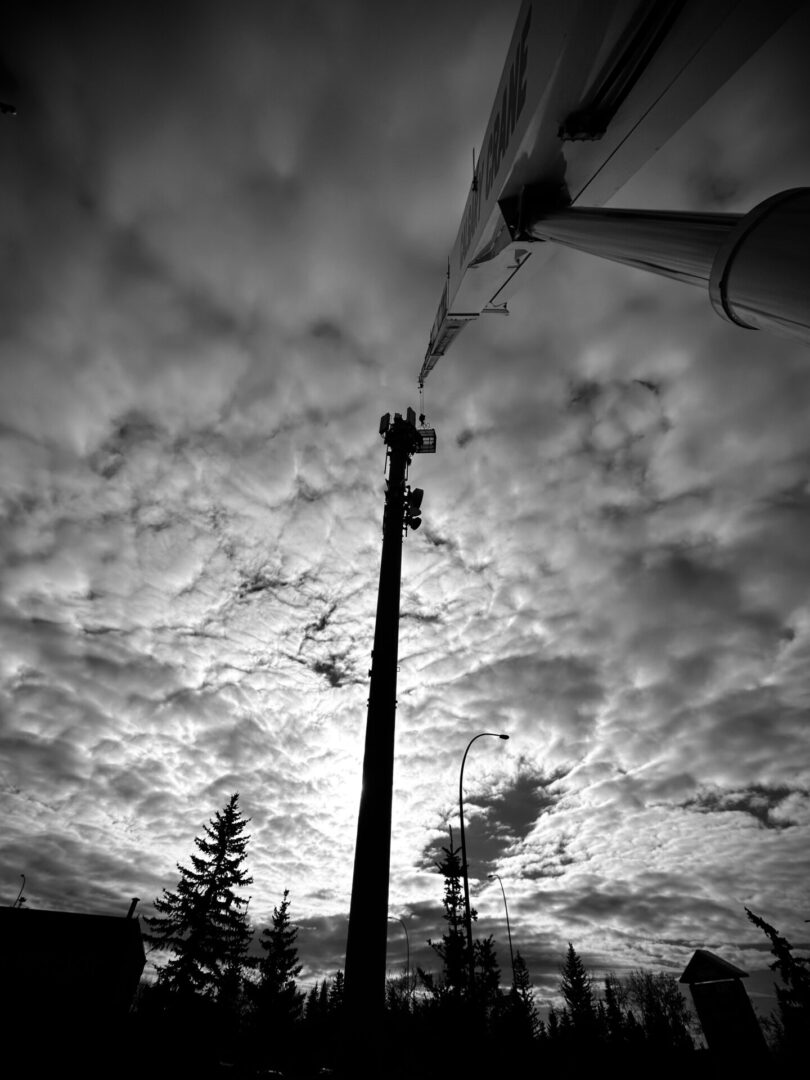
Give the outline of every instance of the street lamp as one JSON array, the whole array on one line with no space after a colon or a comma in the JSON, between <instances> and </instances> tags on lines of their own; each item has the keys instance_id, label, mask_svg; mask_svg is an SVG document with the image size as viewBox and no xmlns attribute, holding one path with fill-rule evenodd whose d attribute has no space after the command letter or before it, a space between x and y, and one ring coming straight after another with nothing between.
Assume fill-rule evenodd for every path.
<instances>
[{"instance_id":1,"label":"street lamp","mask_svg":"<svg viewBox=\"0 0 810 1080\"><path fill-rule=\"evenodd\" d=\"M406 979L407 997L410 1001L410 953L409 936L407 926L401 917L388 916L390 921L398 921L401 925L405 933L406 943Z\"/></svg>"},{"instance_id":2,"label":"street lamp","mask_svg":"<svg viewBox=\"0 0 810 1080\"><path fill-rule=\"evenodd\" d=\"M465 921L467 944L469 984L471 996L474 992L474 957L472 937L470 900L463 806L463 778L465 761L470 748L477 739L486 736L496 737L502 740L508 740L510 736L500 733L482 732L472 738L465 749L460 770L459 787L459 806L461 841L462 857L462 867L465 903Z\"/></svg>"},{"instance_id":3,"label":"street lamp","mask_svg":"<svg viewBox=\"0 0 810 1080\"><path fill-rule=\"evenodd\" d=\"M513 989L516 984L514 958L508 909L505 891L501 877L496 872L488 875L489 880L497 879L499 881L503 897L506 917L506 922L510 953L510 957L513 980Z\"/></svg>"}]
</instances>

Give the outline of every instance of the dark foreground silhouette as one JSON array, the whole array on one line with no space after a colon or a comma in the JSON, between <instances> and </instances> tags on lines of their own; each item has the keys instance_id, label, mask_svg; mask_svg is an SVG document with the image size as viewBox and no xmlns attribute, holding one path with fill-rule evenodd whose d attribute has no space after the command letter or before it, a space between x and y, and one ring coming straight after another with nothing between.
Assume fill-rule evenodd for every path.
<instances>
[{"instance_id":1,"label":"dark foreground silhouette","mask_svg":"<svg viewBox=\"0 0 810 1080\"><path fill-rule=\"evenodd\" d=\"M727 1039L721 1050L701 1048L699 1028L672 974L639 970L607 975L597 986L571 943L560 964L559 1005L540 1018L528 968L518 948L511 961L511 984L505 989L492 937L475 939L469 960L459 853L451 841L437 867L444 880L441 938L430 941L439 969L410 971L388 981L375 1014L349 1015L342 971L303 992L296 983L301 971L288 890L258 938L247 919L247 903L238 892L251 881L244 867L248 839L235 794L195 841L197 850L174 891L164 890L144 935L163 958L155 981L136 986L145 961L139 919L99 916L0 908L0 946L4 967L0 988L4 1075L174 1079L214 1077L259 1078L368 1077L381 1080L514 1077L583 1077L616 1070L626 1077L672 1076L702 1077L788 1074L806 1062L810 1047L810 959L796 956L788 940L750 911L747 917L768 936L783 989L777 989L778 1013L764 1024L770 1042L756 1051Z\"/></svg>"}]
</instances>

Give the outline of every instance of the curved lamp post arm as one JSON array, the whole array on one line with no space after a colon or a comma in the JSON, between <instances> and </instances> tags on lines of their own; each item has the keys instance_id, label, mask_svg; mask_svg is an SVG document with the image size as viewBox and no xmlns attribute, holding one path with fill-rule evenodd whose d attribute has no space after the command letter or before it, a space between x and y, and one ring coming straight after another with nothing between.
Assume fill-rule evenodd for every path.
<instances>
[{"instance_id":1,"label":"curved lamp post arm","mask_svg":"<svg viewBox=\"0 0 810 1080\"><path fill-rule=\"evenodd\" d=\"M462 869L465 904L465 925L467 942L468 968L470 992L472 994L474 990L474 957L471 922L471 913L466 846L463 805L463 776L467 755L474 742L478 739L485 736L495 737L506 741L510 737L504 733L482 732L470 739L463 755L459 779L459 808L462 860Z\"/></svg>"},{"instance_id":2,"label":"curved lamp post arm","mask_svg":"<svg viewBox=\"0 0 810 1080\"><path fill-rule=\"evenodd\" d=\"M408 1000L410 1000L410 951L409 936L407 926L403 919L397 916L389 916L389 920L399 922L405 932L406 944L406 983Z\"/></svg>"},{"instance_id":3,"label":"curved lamp post arm","mask_svg":"<svg viewBox=\"0 0 810 1080\"><path fill-rule=\"evenodd\" d=\"M496 872L487 876L491 879L497 878L501 888L504 904L508 937L512 975L512 984L514 989L516 983L515 976L515 969L513 948L510 923L509 917L508 906L504 886L501 877Z\"/></svg>"}]
</instances>

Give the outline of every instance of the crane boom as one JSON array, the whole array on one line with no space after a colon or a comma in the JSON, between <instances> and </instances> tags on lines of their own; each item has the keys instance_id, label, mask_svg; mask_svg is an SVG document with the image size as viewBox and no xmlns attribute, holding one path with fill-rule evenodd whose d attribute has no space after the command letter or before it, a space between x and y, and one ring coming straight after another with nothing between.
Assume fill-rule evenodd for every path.
<instances>
[{"instance_id":1,"label":"crane boom","mask_svg":"<svg viewBox=\"0 0 810 1080\"><path fill-rule=\"evenodd\" d=\"M535 267L546 259L550 247L517 228L524 193L531 191L533 213L553 213L567 207L602 207L718 88L743 65L800 5L802 0L595 0L524 0L520 9L447 270L447 276L419 378L420 385L463 328L484 313L508 314L507 300L529 275L523 269L530 261Z\"/></svg>"}]
</instances>

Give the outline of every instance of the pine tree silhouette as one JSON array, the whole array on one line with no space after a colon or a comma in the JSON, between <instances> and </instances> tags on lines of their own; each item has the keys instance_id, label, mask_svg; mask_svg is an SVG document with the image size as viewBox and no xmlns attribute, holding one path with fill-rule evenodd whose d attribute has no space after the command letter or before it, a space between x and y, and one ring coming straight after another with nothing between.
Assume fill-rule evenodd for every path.
<instances>
[{"instance_id":1,"label":"pine tree silhouette","mask_svg":"<svg viewBox=\"0 0 810 1080\"><path fill-rule=\"evenodd\" d=\"M298 928L292 925L289 914L289 890L284 889L281 905L274 908L271 925L263 931L260 942L263 954L255 965L258 979L247 984L251 1009L251 1031L257 1060L268 1061L283 1058L289 1051L294 1039L296 1025L303 1015L305 994L298 990L295 980L301 971L296 943Z\"/></svg>"},{"instance_id":2,"label":"pine tree silhouette","mask_svg":"<svg viewBox=\"0 0 810 1080\"><path fill-rule=\"evenodd\" d=\"M318 1019L319 997L319 985L317 981L307 995L306 999L304 1016L307 1023L316 1024Z\"/></svg>"},{"instance_id":3,"label":"pine tree silhouette","mask_svg":"<svg viewBox=\"0 0 810 1080\"><path fill-rule=\"evenodd\" d=\"M454 848L450 831L450 846L442 848L445 858L436 866L444 877L443 917L448 927L439 942L428 939L428 943L442 961L443 966L441 987L436 986L434 980L420 969L419 974L430 991L461 996L468 991L467 948L464 915L464 900L460 848ZM477 912L471 908L471 920L477 920Z\"/></svg>"},{"instance_id":4,"label":"pine tree silhouette","mask_svg":"<svg viewBox=\"0 0 810 1080\"><path fill-rule=\"evenodd\" d=\"M793 955L793 945L771 925L745 907L747 918L767 935L771 943L771 951L776 959L769 965L770 969L776 971L781 978L783 985L773 984L780 1014L775 1025L775 1034L779 1052L784 1055L804 1059L810 1049L810 958Z\"/></svg>"},{"instance_id":5,"label":"pine tree silhouette","mask_svg":"<svg viewBox=\"0 0 810 1080\"><path fill-rule=\"evenodd\" d=\"M201 854L191 854L191 868L178 864L180 878L175 892L165 890L154 902L158 915L146 918L146 940L159 949L173 952L173 958L159 970L158 986L181 996L195 996L220 999L231 996L247 954L251 933L247 917L248 900L237 892L253 881L243 868L249 836L244 834L247 823L239 811L237 792L203 829L204 835L193 841Z\"/></svg>"},{"instance_id":6,"label":"pine tree silhouette","mask_svg":"<svg viewBox=\"0 0 810 1080\"><path fill-rule=\"evenodd\" d=\"M475 940L474 945L476 984L476 995L478 1002L486 1007L494 1006L500 996L500 979L501 975L495 952L493 938L490 934L487 938Z\"/></svg>"},{"instance_id":7,"label":"pine tree silhouette","mask_svg":"<svg viewBox=\"0 0 810 1080\"><path fill-rule=\"evenodd\" d=\"M541 1026L535 1002L534 993L528 968L525 960L518 949L514 958L514 982L509 994L509 999L511 1010L517 1022L516 1026L519 1037L533 1039L539 1035Z\"/></svg>"},{"instance_id":8,"label":"pine tree silhouette","mask_svg":"<svg viewBox=\"0 0 810 1080\"><path fill-rule=\"evenodd\" d=\"M593 995L590 978L581 959L569 941L566 959L560 970L561 974L560 990L566 1003L572 1024L579 1034L588 1036L592 1034L595 1017Z\"/></svg>"},{"instance_id":9,"label":"pine tree silhouette","mask_svg":"<svg viewBox=\"0 0 810 1080\"><path fill-rule=\"evenodd\" d=\"M344 1001L345 982L344 975L342 970L338 970L335 974L334 980L331 985L328 998L328 1008L330 1013L339 1016L342 1012Z\"/></svg>"},{"instance_id":10,"label":"pine tree silhouette","mask_svg":"<svg viewBox=\"0 0 810 1080\"><path fill-rule=\"evenodd\" d=\"M297 989L295 981L304 966L299 963L296 943L298 928L291 923L289 912L289 890L285 889L281 905L273 909L272 925L263 931L260 942L263 953L257 965L259 979L254 996L256 1006L262 1010L272 1012L275 1019L292 1023L301 1016L305 995Z\"/></svg>"}]
</instances>

